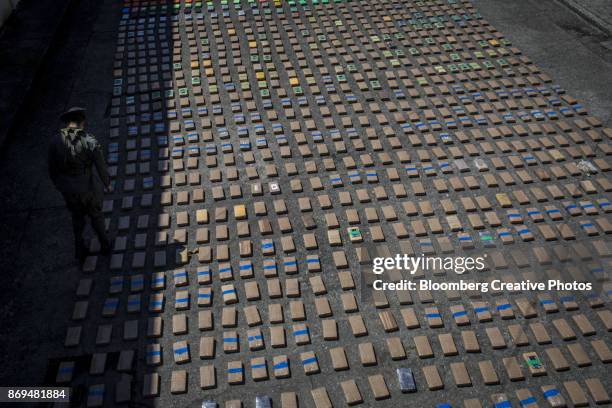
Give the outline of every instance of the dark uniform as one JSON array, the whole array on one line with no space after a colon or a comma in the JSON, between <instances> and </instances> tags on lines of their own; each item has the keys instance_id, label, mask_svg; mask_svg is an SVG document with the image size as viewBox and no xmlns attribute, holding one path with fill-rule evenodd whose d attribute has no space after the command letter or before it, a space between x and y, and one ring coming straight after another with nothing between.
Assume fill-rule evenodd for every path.
<instances>
[{"instance_id":1,"label":"dark uniform","mask_svg":"<svg viewBox=\"0 0 612 408\"><path fill-rule=\"evenodd\" d=\"M95 138L80 128L62 128L50 143L48 158L49 175L58 190L62 193L68 209L71 213L75 240L75 256L82 260L87 254L87 250L84 244L82 236L85 226L86 216L90 217L91 223L101 245L102 252L107 253L110 249L110 245L105 233L104 217L101 210L103 188L93 173L93 167L95 167L102 182L107 187L110 183L110 177L107 170L102 151L99 144Z\"/></svg>"}]
</instances>

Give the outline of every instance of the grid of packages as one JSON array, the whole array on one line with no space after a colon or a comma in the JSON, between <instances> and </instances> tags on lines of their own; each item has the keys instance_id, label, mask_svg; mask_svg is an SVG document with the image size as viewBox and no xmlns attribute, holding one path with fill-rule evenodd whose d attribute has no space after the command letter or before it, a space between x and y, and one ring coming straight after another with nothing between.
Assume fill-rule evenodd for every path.
<instances>
[{"instance_id":1,"label":"grid of packages","mask_svg":"<svg viewBox=\"0 0 612 408\"><path fill-rule=\"evenodd\" d=\"M70 384L89 407L110 407L137 401L168 407L430 407L566 407L609 403L612 317L609 307L611 248L610 160L612 132L482 17L468 0L259 0L207 1L124 0L117 36L108 134L103 137L114 189L102 207L113 243L111 257L88 256L76 291L72 318L66 321L65 348L92 354L86 364L67 357L57 368L57 384ZM412 274L393 268L384 272L386 281L438 279L480 282L553 281L591 282L591 290L526 291L374 290L373 260L400 253L416 257L484 257L484 269L461 274L433 269ZM94 254L100 246L94 237L89 245Z\"/></svg>"}]
</instances>

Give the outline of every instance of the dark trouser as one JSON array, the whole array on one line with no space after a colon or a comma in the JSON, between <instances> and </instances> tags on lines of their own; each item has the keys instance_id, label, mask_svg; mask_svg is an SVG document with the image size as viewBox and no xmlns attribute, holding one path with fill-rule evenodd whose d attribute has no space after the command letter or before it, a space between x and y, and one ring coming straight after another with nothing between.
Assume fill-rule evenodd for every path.
<instances>
[{"instance_id":1,"label":"dark trouser","mask_svg":"<svg viewBox=\"0 0 612 408\"><path fill-rule=\"evenodd\" d=\"M86 253L86 248L82 236L84 231L86 220L86 216L89 216L91 223L100 243L102 249L109 247L109 242L106 236L104 217L101 210L101 201L98 195L93 192L85 192L83 193L65 193L63 194L67 207L71 214L72 218L75 243L75 255L79 257Z\"/></svg>"}]
</instances>

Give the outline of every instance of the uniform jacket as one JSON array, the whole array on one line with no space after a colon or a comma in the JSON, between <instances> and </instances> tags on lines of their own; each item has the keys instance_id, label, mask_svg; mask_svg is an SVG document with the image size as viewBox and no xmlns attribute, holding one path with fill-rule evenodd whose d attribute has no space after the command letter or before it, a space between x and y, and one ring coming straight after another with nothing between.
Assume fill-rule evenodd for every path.
<instances>
[{"instance_id":1,"label":"uniform jacket","mask_svg":"<svg viewBox=\"0 0 612 408\"><path fill-rule=\"evenodd\" d=\"M101 187L94 176L92 167L95 167L102 182L106 187L110 182L110 178L101 148L96 139L82 129L72 128L63 128L51 141L48 154L48 169L50 177L58 190L63 193L101 192Z\"/></svg>"}]
</instances>

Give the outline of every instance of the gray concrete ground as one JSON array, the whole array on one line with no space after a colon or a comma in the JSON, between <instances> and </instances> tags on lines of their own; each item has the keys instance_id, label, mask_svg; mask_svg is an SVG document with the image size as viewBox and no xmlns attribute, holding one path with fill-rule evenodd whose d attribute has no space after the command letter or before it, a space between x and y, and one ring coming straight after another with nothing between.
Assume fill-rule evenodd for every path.
<instances>
[{"instance_id":1,"label":"gray concrete ground","mask_svg":"<svg viewBox=\"0 0 612 408\"><path fill-rule=\"evenodd\" d=\"M17 130L18 137L9 144L0 162L0 194L3 198L0 225L0 256L3 272L0 276L0 285L5 289L0 295L0 318L3 323L0 329L1 385L31 385L43 382L49 358L62 355L64 351L56 349L63 343L66 318L71 312L77 275L72 259L71 232L68 215L59 196L53 189L45 173L46 141L55 130L58 113L71 104L87 105L90 110L90 127L103 139L110 98L112 62L119 5L112 1L86 1L81 2L71 17L64 33L63 45L50 60L43 86L39 89L33 102L31 118ZM600 44L607 38L577 16L560 7L555 1L516 0L511 3L499 0L474 0L485 17L573 95L580 99L587 109L611 126L612 88L604 85L612 83L612 67L609 55ZM464 397L478 390L470 389L461 392ZM320 379L307 379L309 387Z\"/></svg>"},{"instance_id":2,"label":"gray concrete ground","mask_svg":"<svg viewBox=\"0 0 612 408\"><path fill-rule=\"evenodd\" d=\"M591 113L597 116L608 126L612 126L612 59L612 52L602 44L610 40L610 36L590 24L567 8L555 1L519 0L510 2L501 0L475 0L474 3L485 17L499 30L511 40L542 69L570 93L582 101Z\"/></svg>"},{"instance_id":3,"label":"gray concrete ground","mask_svg":"<svg viewBox=\"0 0 612 408\"><path fill-rule=\"evenodd\" d=\"M54 45L54 39L58 38L58 31L63 24L65 16L71 2L70 0L43 0L39 1L25 1L18 4L14 2L17 6L0 30L0 85L0 147L2 147L11 130L16 128L22 119L19 114L22 106L30 96L32 89L38 86L37 80L38 74L44 71L43 65L47 54Z\"/></svg>"},{"instance_id":4,"label":"gray concrete ground","mask_svg":"<svg viewBox=\"0 0 612 408\"><path fill-rule=\"evenodd\" d=\"M612 35L612 2L605 0L558 0L586 19L591 22L610 35Z\"/></svg>"}]
</instances>

